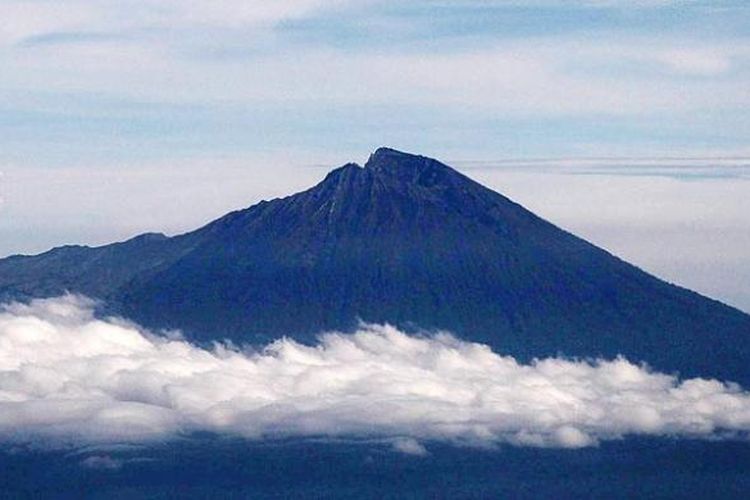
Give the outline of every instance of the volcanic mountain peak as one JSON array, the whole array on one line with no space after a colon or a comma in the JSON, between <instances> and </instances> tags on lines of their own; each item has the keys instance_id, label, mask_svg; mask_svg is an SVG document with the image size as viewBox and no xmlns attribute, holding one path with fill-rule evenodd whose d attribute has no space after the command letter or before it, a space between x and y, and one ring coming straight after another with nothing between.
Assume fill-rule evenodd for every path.
<instances>
[{"instance_id":1,"label":"volcanic mountain peak","mask_svg":"<svg viewBox=\"0 0 750 500\"><path fill-rule=\"evenodd\" d=\"M647 362L658 369L750 383L750 316L655 278L538 217L502 195L483 186L437 160L380 147L362 167L351 162L329 173L323 181L307 191L233 212L196 231L172 238L153 235L99 248L74 247L36 256L0 259L0 299L23 299L75 292L106 300L109 310L153 328L181 329L189 338L206 341L226 337L240 343L263 343L281 335L311 342L320 331L355 328L358 320L430 329L444 329L524 360L561 353L574 356L610 358L619 355Z\"/></svg>"},{"instance_id":2,"label":"volcanic mountain peak","mask_svg":"<svg viewBox=\"0 0 750 500\"><path fill-rule=\"evenodd\" d=\"M478 210L486 208L488 196L498 202L504 198L478 184L449 167L435 160L386 148L378 148L363 167L355 163L348 163L330 172L325 179L312 189L294 196L311 202L306 207L323 207L330 214L342 212L349 219L369 218L375 212L389 211L388 217L396 217L394 210L404 215L417 213L417 207L434 206L452 207L463 212L477 210L477 200L484 200ZM351 220L355 225L357 220ZM399 216L398 220L405 220Z\"/></svg>"},{"instance_id":3,"label":"volcanic mountain peak","mask_svg":"<svg viewBox=\"0 0 750 500\"><path fill-rule=\"evenodd\" d=\"M433 159L418 155L408 153L385 147L380 147L371 154L364 167L354 162L350 162L329 172L326 179L356 176L363 175L367 177L391 178L400 182L413 182L417 180L419 175L429 171L440 171L457 173L452 168Z\"/></svg>"},{"instance_id":4,"label":"volcanic mountain peak","mask_svg":"<svg viewBox=\"0 0 750 500\"><path fill-rule=\"evenodd\" d=\"M433 185L438 178L446 179L459 173L436 160L427 157L406 153L389 148L381 147L371 154L365 165L365 170L379 177L388 177L399 182L424 184Z\"/></svg>"},{"instance_id":5,"label":"volcanic mountain peak","mask_svg":"<svg viewBox=\"0 0 750 500\"><path fill-rule=\"evenodd\" d=\"M373 152L366 163L365 168L376 170L412 167L415 168L430 162L436 162L436 160L421 156L407 153L390 148L384 147L380 147Z\"/></svg>"}]
</instances>

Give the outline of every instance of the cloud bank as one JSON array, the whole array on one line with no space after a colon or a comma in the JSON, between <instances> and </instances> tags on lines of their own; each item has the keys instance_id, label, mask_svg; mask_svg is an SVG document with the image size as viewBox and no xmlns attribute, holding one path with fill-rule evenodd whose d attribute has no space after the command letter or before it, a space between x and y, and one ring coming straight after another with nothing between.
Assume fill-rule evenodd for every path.
<instances>
[{"instance_id":1,"label":"cloud bank","mask_svg":"<svg viewBox=\"0 0 750 500\"><path fill-rule=\"evenodd\" d=\"M750 394L733 384L703 379L680 380L621 359L591 362L551 358L525 365L491 351L487 346L460 341L447 334L415 338L388 326L365 325L353 335L325 334L314 347L281 338L257 353L219 345L208 351L180 339L157 336L119 319L95 319L91 302L75 295L6 306L0 316L0 441L81 445L170 439L199 430L255 439L302 436L392 440L395 450L420 456L429 452L420 442L437 440L475 445L505 443L526 446L582 447L632 434L714 438L721 435L745 436L750 428Z\"/></svg>"}]
</instances>

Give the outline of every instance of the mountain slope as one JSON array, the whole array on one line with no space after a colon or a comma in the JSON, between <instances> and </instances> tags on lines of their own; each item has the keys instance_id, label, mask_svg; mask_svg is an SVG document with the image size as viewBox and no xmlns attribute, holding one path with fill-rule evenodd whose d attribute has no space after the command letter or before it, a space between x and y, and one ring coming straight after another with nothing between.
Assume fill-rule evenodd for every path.
<instances>
[{"instance_id":1,"label":"mountain slope","mask_svg":"<svg viewBox=\"0 0 750 500\"><path fill-rule=\"evenodd\" d=\"M111 310L153 327L180 328L197 341L225 337L244 342L263 342L283 334L308 342L321 330L351 328L359 319L432 329L446 329L522 359L557 354L612 357L618 354L686 375L716 376L750 385L750 315L653 277L545 221L515 203L434 160L382 148L374 153L363 168L351 163L331 172L319 185L301 193L234 212L194 232L172 238L152 235L100 248L68 247L32 257L14 257L0 261L0 295L6 298L44 296L70 290L104 298Z\"/></svg>"}]
</instances>

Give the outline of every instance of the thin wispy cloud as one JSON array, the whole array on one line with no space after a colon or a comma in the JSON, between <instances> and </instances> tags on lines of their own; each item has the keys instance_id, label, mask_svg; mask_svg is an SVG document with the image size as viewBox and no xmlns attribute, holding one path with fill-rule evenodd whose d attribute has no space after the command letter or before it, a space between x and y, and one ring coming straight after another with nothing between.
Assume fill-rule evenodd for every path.
<instances>
[{"instance_id":1,"label":"thin wispy cloud","mask_svg":"<svg viewBox=\"0 0 750 500\"><path fill-rule=\"evenodd\" d=\"M229 148L247 151L293 145L304 155L317 142L333 141L345 136L348 144L372 143L371 135L350 122L365 123L402 137L436 128L435 123L461 123L461 132L424 137L421 143L445 144L451 137L468 149L488 148L487 136L503 137L534 122L533 133L514 139L515 150L508 153L505 141L493 147L493 158L541 147L535 155L572 154L562 131L578 129L598 152L626 144L630 154L658 154L649 142L654 133L642 123L658 124L670 134L665 147L679 147L681 155L691 154L698 133L718 149L739 148L746 123L740 111L750 105L747 81L750 70L750 44L739 26L747 12L741 5L721 4L734 12L707 12L703 2L484 2L440 1L406 5L386 0L290 0L279 2L96 1L11 1L0 4L0 18L10 20L0 27L0 62L6 69L0 77L5 123L0 123L4 154L14 161L68 162L98 154L130 159L137 153L165 158L195 143L198 134L206 153L225 154ZM239 117L253 122L253 131L243 143L237 137L229 146L216 131L218 122L226 129L248 129ZM598 125L602 120L619 122L623 133L605 133ZM94 107L103 125L89 129L85 119ZM397 109L410 120L385 124ZM556 139L539 144L528 141L537 134ZM144 104L162 106L158 118ZM88 146L91 141L108 149L104 154ZM155 139L171 133L170 144ZM312 130L312 120L328 124ZM283 121L283 129L268 117ZM101 130L114 130L107 138ZM301 135L311 136L301 145Z\"/></svg>"},{"instance_id":2,"label":"thin wispy cloud","mask_svg":"<svg viewBox=\"0 0 750 500\"><path fill-rule=\"evenodd\" d=\"M319 9L335 7L347 0L282 0L273 2L229 0L221 0L208 3L196 1L162 0L154 2L139 0L118 1L106 0L95 1L69 0L65 2L42 0L33 2L10 0L0 5L0 16L15 22L4 23L0 29L0 39L6 43L13 43L36 37L59 34L92 33L132 33L154 31L177 31L195 28L223 28L227 29L272 26L282 21L304 16Z\"/></svg>"},{"instance_id":3,"label":"thin wispy cloud","mask_svg":"<svg viewBox=\"0 0 750 500\"><path fill-rule=\"evenodd\" d=\"M354 439L391 439L395 451L416 455L428 454L430 440L481 446L508 443L519 446L583 447L627 435L672 436L696 438L745 437L750 429L750 394L734 384L702 379L680 380L622 359L585 361L549 358L526 365L491 351L487 346L460 341L447 334L415 338L388 326L364 325L355 335L327 334L314 346L306 346L281 338L260 352L245 352L219 345L209 351L175 338L157 337L123 321L94 319L88 300L70 296L7 306L0 316L0 441L47 444L52 446L166 440L200 430L257 439L291 436L321 436ZM90 467L117 467L117 463L95 460Z\"/></svg>"},{"instance_id":4,"label":"thin wispy cloud","mask_svg":"<svg viewBox=\"0 0 750 500\"><path fill-rule=\"evenodd\" d=\"M9 53L5 61L17 70L3 78L10 88L45 93L52 72L60 92L118 96L123 100L209 106L219 118L223 112L244 110L250 115L276 108L293 118L320 109L323 117L335 107L373 109L382 106L428 109L438 108L461 116L470 112L472 121L492 120L496 116L519 120L543 120L602 115L631 121L643 116L709 114L746 108L750 103L746 80L733 74L746 71L749 51L747 46L687 46L684 40L665 41L655 46L650 40L634 39L597 47L576 39L550 41L538 39L452 53L407 53L352 52L318 47L291 52L258 54L249 59L198 60L177 54L175 48L159 43L112 40L37 47ZM154 120L144 115L146 124Z\"/></svg>"}]
</instances>

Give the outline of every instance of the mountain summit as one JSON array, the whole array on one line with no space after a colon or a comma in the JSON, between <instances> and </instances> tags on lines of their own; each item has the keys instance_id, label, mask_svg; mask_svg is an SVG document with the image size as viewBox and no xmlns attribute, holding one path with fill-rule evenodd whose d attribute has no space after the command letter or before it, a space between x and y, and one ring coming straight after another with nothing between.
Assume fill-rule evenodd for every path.
<instances>
[{"instance_id":1,"label":"mountain summit","mask_svg":"<svg viewBox=\"0 0 750 500\"><path fill-rule=\"evenodd\" d=\"M387 322L416 330L448 330L465 339L481 342L522 360L551 355L591 357L620 355L687 376L713 376L750 385L750 316L718 302L664 282L545 221L504 196L486 188L437 160L384 148L374 152L363 167L351 163L330 172L317 186L289 197L264 202L227 215L195 231L175 237L150 235L103 247L61 247L37 256L18 256L0 260L0 298L20 300L72 291L102 299L107 312L120 314L153 328L179 328L195 341L229 338L237 342L260 343L284 335L308 342L322 330L355 328L359 321Z\"/></svg>"},{"instance_id":2,"label":"mountain summit","mask_svg":"<svg viewBox=\"0 0 750 500\"><path fill-rule=\"evenodd\" d=\"M389 172L393 174L403 175L406 180L422 171L432 167L442 165L437 161L430 158L405 153L392 149L383 147L376 150L369 158L364 167L375 172Z\"/></svg>"}]
</instances>

